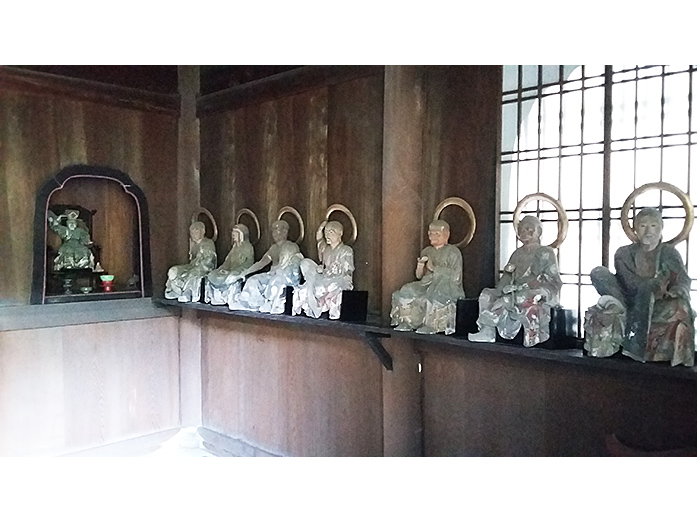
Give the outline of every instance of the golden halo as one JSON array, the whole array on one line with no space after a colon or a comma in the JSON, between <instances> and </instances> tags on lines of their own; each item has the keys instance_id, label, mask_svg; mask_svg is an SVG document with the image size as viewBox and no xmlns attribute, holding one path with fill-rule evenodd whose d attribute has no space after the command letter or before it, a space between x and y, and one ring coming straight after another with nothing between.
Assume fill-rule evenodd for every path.
<instances>
[{"instance_id":1,"label":"golden halo","mask_svg":"<svg viewBox=\"0 0 697 523\"><path fill-rule=\"evenodd\" d=\"M450 197L443 200L435 209L433 221L440 219L440 215L447 206L454 205L463 209L469 218L471 225L469 233L460 242L453 244L457 247L466 246L471 242L476 230L476 220L474 212L470 205L463 199L458 197Z\"/></svg>"},{"instance_id":2,"label":"golden halo","mask_svg":"<svg viewBox=\"0 0 697 523\"><path fill-rule=\"evenodd\" d=\"M533 193L522 198L518 203L515 209L513 217L513 223L516 235L518 237L517 229L521 213L527 203L533 200L547 201L549 203L556 209L559 215L558 224L558 231L557 238L548 247L557 248L562 244L566 237L568 230L568 218L564 208L562 206L558 200L544 193Z\"/></svg>"},{"instance_id":3,"label":"golden halo","mask_svg":"<svg viewBox=\"0 0 697 523\"><path fill-rule=\"evenodd\" d=\"M294 207L290 206L283 206L279 211L277 218L277 220L281 220L281 217L286 213L290 213L294 215L298 221L300 230L299 237L294 242L298 244L302 242L304 238L305 231L303 219L299 213Z\"/></svg>"},{"instance_id":4,"label":"golden halo","mask_svg":"<svg viewBox=\"0 0 697 523\"><path fill-rule=\"evenodd\" d=\"M350 240L351 244L355 242L357 238L358 233L356 220L350 210L345 206L341 204L332 204L327 210L325 215L325 219L329 220L330 215L335 211L339 211L344 213L349 219L351 223L353 231L352 230L352 235Z\"/></svg>"},{"instance_id":5,"label":"golden halo","mask_svg":"<svg viewBox=\"0 0 697 523\"><path fill-rule=\"evenodd\" d=\"M217 224L211 213L204 207L200 207L192 214L191 221L192 224L197 221L200 214L204 214L208 217L211 222L213 226L213 236L211 239L215 242L218 236L218 229Z\"/></svg>"},{"instance_id":6,"label":"golden halo","mask_svg":"<svg viewBox=\"0 0 697 523\"><path fill-rule=\"evenodd\" d=\"M682 204L686 214L683 228L679 234L665 243L675 245L687 238L692 228L694 221L694 209L691 201L688 195L673 185L665 182L656 182L643 185L636 189L628 196L623 205L621 212L621 221L622 227L626 235L632 242L637 243L638 238L632 227L629 226L629 221L628 216L629 210L635 200L639 195L652 189L663 190L670 192L678 197Z\"/></svg>"},{"instance_id":7,"label":"golden halo","mask_svg":"<svg viewBox=\"0 0 697 523\"><path fill-rule=\"evenodd\" d=\"M241 216L246 214L250 216L253 220L255 224L257 231L257 237L255 241L250 241L251 245L255 245L259 242L261 233L259 221L255 213L251 210L247 208L242 208L237 214L235 219L235 223L238 224Z\"/></svg>"}]
</instances>

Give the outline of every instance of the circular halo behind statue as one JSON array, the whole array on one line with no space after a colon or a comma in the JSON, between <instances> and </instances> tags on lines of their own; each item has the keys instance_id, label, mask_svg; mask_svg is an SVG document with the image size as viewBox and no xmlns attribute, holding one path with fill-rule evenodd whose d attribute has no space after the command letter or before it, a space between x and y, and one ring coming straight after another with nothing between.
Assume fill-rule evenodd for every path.
<instances>
[{"instance_id":1,"label":"circular halo behind statue","mask_svg":"<svg viewBox=\"0 0 697 523\"><path fill-rule=\"evenodd\" d=\"M299 244L303 241L305 232L304 222L300 214L294 207L290 206L285 206L280 209L276 220L279 221L281 220L283 215L287 213L293 214L296 218L298 222L300 231L298 238L293 242Z\"/></svg>"},{"instance_id":2,"label":"circular halo behind statue","mask_svg":"<svg viewBox=\"0 0 697 523\"><path fill-rule=\"evenodd\" d=\"M557 238L548 246L552 248L557 248L562 244L566 237L568 230L568 218L565 210L558 200L542 192L527 195L519 201L514 211L513 220L514 229L517 237L518 225L521 213L527 203L534 200L545 201L551 204L558 213L559 217L558 222L558 231Z\"/></svg>"},{"instance_id":3,"label":"circular halo behind statue","mask_svg":"<svg viewBox=\"0 0 697 523\"><path fill-rule=\"evenodd\" d=\"M672 239L665 242L663 242L674 246L688 237L694 222L694 209L691 201L688 195L675 186L665 182L655 182L642 185L636 189L628 196L623 205L621 212L621 221L622 227L627 237L635 244L639 241L637 236L633 229L630 225L628 216L629 210L637 197L646 192L653 189L666 191L672 193L680 199L686 214L683 228L679 234Z\"/></svg>"},{"instance_id":4,"label":"circular halo behind statue","mask_svg":"<svg viewBox=\"0 0 697 523\"><path fill-rule=\"evenodd\" d=\"M459 248L467 245L471 242L476 230L476 220L474 212L472 208L464 199L457 197L450 197L443 200L436 208L434 214L433 221L439 220L442 212L446 207L453 205L462 208L469 218L471 226L467 235L459 243L453 243L453 245Z\"/></svg>"},{"instance_id":5,"label":"circular halo behind statue","mask_svg":"<svg viewBox=\"0 0 697 523\"><path fill-rule=\"evenodd\" d=\"M328 221L330 216L333 212L338 211L343 212L349 219L351 223L352 227L352 234L350 242L343 242L349 245L355 243L358 233L357 224L353 214L347 207L341 204L332 204L327 210L324 218Z\"/></svg>"},{"instance_id":6,"label":"circular halo behind statue","mask_svg":"<svg viewBox=\"0 0 697 523\"><path fill-rule=\"evenodd\" d=\"M197 221L200 214L205 214L209 219L213 227L213 235L211 239L215 242L218 236L218 229L217 224L211 213L204 207L199 207L192 215L191 220L191 224Z\"/></svg>"},{"instance_id":7,"label":"circular halo behind statue","mask_svg":"<svg viewBox=\"0 0 697 523\"><path fill-rule=\"evenodd\" d=\"M257 231L257 236L255 241L250 241L251 245L255 245L259 242L261 234L260 229L260 224L258 219L255 213L251 209L247 208L242 208L237 214L235 219L235 223L239 225L241 216L246 215L251 217L256 227Z\"/></svg>"}]
</instances>

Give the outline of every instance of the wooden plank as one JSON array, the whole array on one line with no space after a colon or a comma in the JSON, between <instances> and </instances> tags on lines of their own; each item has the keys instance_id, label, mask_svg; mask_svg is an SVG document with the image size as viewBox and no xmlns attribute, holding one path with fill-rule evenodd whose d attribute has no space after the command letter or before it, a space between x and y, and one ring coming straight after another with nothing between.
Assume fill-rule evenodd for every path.
<instances>
[{"instance_id":1,"label":"wooden plank","mask_svg":"<svg viewBox=\"0 0 697 523\"><path fill-rule=\"evenodd\" d=\"M19 304L18 298L19 293L15 288L16 279L10 276L11 267L14 268L14 257L11 230L9 226L0 227L0 270L3 277L0 277L0 306ZM10 215L9 186L10 172L8 168L7 153L12 150L7 151L6 138L9 134L9 129L13 124L9 121L10 110L0 97L0 136L4 138L0 140L0 223L10 224Z\"/></svg>"},{"instance_id":2,"label":"wooden plank","mask_svg":"<svg viewBox=\"0 0 697 523\"><path fill-rule=\"evenodd\" d=\"M421 365L422 355L414 349L416 344L411 340L386 338L382 340L385 349L392 355L394 367L392 371L383 370L383 410L384 456L422 456L422 448L421 381L423 375Z\"/></svg>"},{"instance_id":3,"label":"wooden plank","mask_svg":"<svg viewBox=\"0 0 697 523\"><path fill-rule=\"evenodd\" d=\"M181 312L175 309L154 306L151 298L135 298L135 299L69 303L5 307L0 310L0 331L5 331L35 329L72 325L153 318L168 316L179 316Z\"/></svg>"},{"instance_id":4,"label":"wooden plank","mask_svg":"<svg viewBox=\"0 0 697 523\"><path fill-rule=\"evenodd\" d=\"M177 329L178 318L151 319L5 332L0 332L0 427L0 455L6 456L62 454L177 427L179 411L178 390L179 373Z\"/></svg>"},{"instance_id":5,"label":"wooden plank","mask_svg":"<svg viewBox=\"0 0 697 523\"><path fill-rule=\"evenodd\" d=\"M0 333L0 406L0 456L48 455L57 450L65 448L66 419L63 411L64 407L63 399L65 383L63 369L63 332L59 329L46 329L42 330L6 332Z\"/></svg>"},{"instance_id":6,"label":"wooden plank","mask_svg":"<svg viewBox=\"0 0 697 523\"><path fill-rule=\"evenodd\" d=\"M382 435L381 364L360 341L335 338L317 334L308 341L306 333L274 326L239 324L233 328L223 319L209 317L202 319L203 341L203 421L206 428L245 442L273 454L300 456L374 456L382 454Z\"/></svg>"},{"instance_id":7,"label":"wooden plank","mask_svg":"<svg viewBox=\"0 0 697 523\"><path fill-rule=\"evenodd\" d=\"M178 96L113 85L91 81L5 66L0 66L0 91L16 91L38 95L53 94L61 97L84 101L93 101L103 104L135 109L143 111L152 111L173 114L178 114Z\"/></svg>"},{"instance_id":8,"label":"wooden plank","mask_svg":"<svg viewBox=\"0 0 697 523\"><path fill-rule=\"evenodd\" d=\"M12 254L12 258L7 265L0 267L1 278L9 278L12 282L10 295L6 298L19 303L29 303L32 272L34 201L39 188L50 172L46 172L45 165L55 166L57 159L57 150L55 146L55 136L58 131L52 124L52 104L50 99L32 100L14 93L9 94L5 93L0 99L0 103L4 105L7 125L3 127L4 135L0 139L3 144L7 193L8 219L5 225L9 230L9 243Z\"/></svg>"},{"instance_id":9,"label":"wooden plank","mask_svg":"<svg viewBox=\"0 0 697 523\"><path fill-rule=\"evenodd\" d=\"M415 66L387 66L385 72L385 86L383 148L381 246L383 259L381 265L382 317L387 319L390 314L392 293L408 282L413 281L416 261L422 248L422 184L424 178L421 171L422 157L422 136L424 96L423 91L422 68Z\"/></svg>"},{"instance_id":10,"label":"wooden plank","mask_svg":"<svg viewBox=\"0 0 697 523\"><path fill-rule=\"evenodd\" d=\"M382 239L380 235L382 219L381 205L382 199L383 113L384 83L381 75L360 79L331 86L329 90L327 152L327 204L342 203L353 212L359 227L359 238L353 246L355 263L354 288L369 291L368 309L370 313L379 313L381 305L381 273ZM352 233L350 223L340 212L330 218L344 223L345 239Z\"/></svg>"},{"instance_id":11,"label":"wooden plank","mask_svg":"<svg viewBox=\"0 0 697 523\"><path fill-rule=\"evenodd\" d=\"M424 68L424 86L426 100L423 142L424 151L422 168L424 179L422 200L423 206L422 245L427 243L426 230L438 203L448 196L463 197L473 208L477 221L477 231L470 245L462 249L464 266L463 281L467 296L477 296L482 288L494 286L495 255L496 219L496 173L498 153L498 130L500 125L501 71L499 66L431 66ZM442 217L451 225L451 241L456 242L463 238L470 227L461 209L452 207L443 212Z\"/></svg>"},{"instance_id":12,"label":"wooden plank","mask_svg":"<svg viewBox=\"0 0 697 523\"><path fill-rule=\"evenodd\" d=\"M382 74L384 66L305 66L265 78L211 94L203 96L198 99L198 112L200 116L213 112L231 110L250 105L257 105L270 100L298 94L305 91L315 89L364 77Z\"/></svg>"},{"instance_id":13,"label":"wooden plank","mask_svg":"<svg viewBox=\"0 0 697 523\"><path fill-rule=\"evenodd\" d=\"M428 352L424 357L424 440L426 456L545 456L545 390L544 373L539 369L472 357L458 357Z\"/></svg>"},{"instance_id":14,"label":"wooden plank","mask_svg":"<svg viewBox=\"0 0 697 523\"><path fill-rule=\"evenodd\" d=\"M176 249L171 249L171 243L177 236L177 222L171 218L178 203L174 194L174 185L176 181L177 157L177 119L166 114L145 113L141 115L142 129L140 148L142 152L141 159L142 163L136 171L130 173L135 183L139 185L147 197L150 214L151 259L154 295L163 295L168 268L183 261L177 255Z\"/></svg>"}]
</instances>

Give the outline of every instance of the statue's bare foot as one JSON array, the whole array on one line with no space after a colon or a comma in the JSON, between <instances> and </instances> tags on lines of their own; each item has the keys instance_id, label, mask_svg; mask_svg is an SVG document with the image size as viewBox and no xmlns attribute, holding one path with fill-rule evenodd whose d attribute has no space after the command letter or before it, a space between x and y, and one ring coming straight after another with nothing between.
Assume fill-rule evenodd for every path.
<instances>
[{"instance_id":1,"label":"statue's bare foot","mask_svg":"<svg viewBox=\"0 0 697 523\"><path fill-rule=\"evenodd\" d=\"M269 302L265 302L259 307L258 312L265 313L270 313L271 311L271 303Z\"/></svg>"},{"instance_id":2,"label":"statue's bare foot","mask_svg":"<svg viewBox=\"0 0 697 523\"><path fill-rule=\"evenodd\" d=\"M393 330L405 332L413 330L413 329L410 325L405 322L402 322L395 326Z\"/></svg>"},{"instance_id":3,"label":"statue's bare foot","mask_svg":"<svg viewBox=\"0 0 697 523\"><path fill-rule=\"evenodd\" d=\"M496 341L496 336L495 329L491 328L483 328L480 332L468 334L468 340L474 342L481 342L492 343Z\"/></svg>"}]
</instances>

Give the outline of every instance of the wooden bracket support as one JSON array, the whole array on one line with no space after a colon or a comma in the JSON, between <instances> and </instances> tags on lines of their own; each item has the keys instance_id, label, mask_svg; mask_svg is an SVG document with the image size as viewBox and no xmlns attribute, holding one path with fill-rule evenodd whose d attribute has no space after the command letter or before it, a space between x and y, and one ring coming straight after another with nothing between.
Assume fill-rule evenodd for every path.
<instances>
[{"instance_id":1,"label":"wooden bracket support","mask_svg":"<svg viewBox=\"0 0 697 523\"><path fill-rule=\"evenodd\" d=\"M386 334L365 331L361 336L367 344L374 352L382 364L387 370L392 371L393 369L393 361L391 356L382 345L380 338L391 337Z\"/></svg>"}]
</instances>

